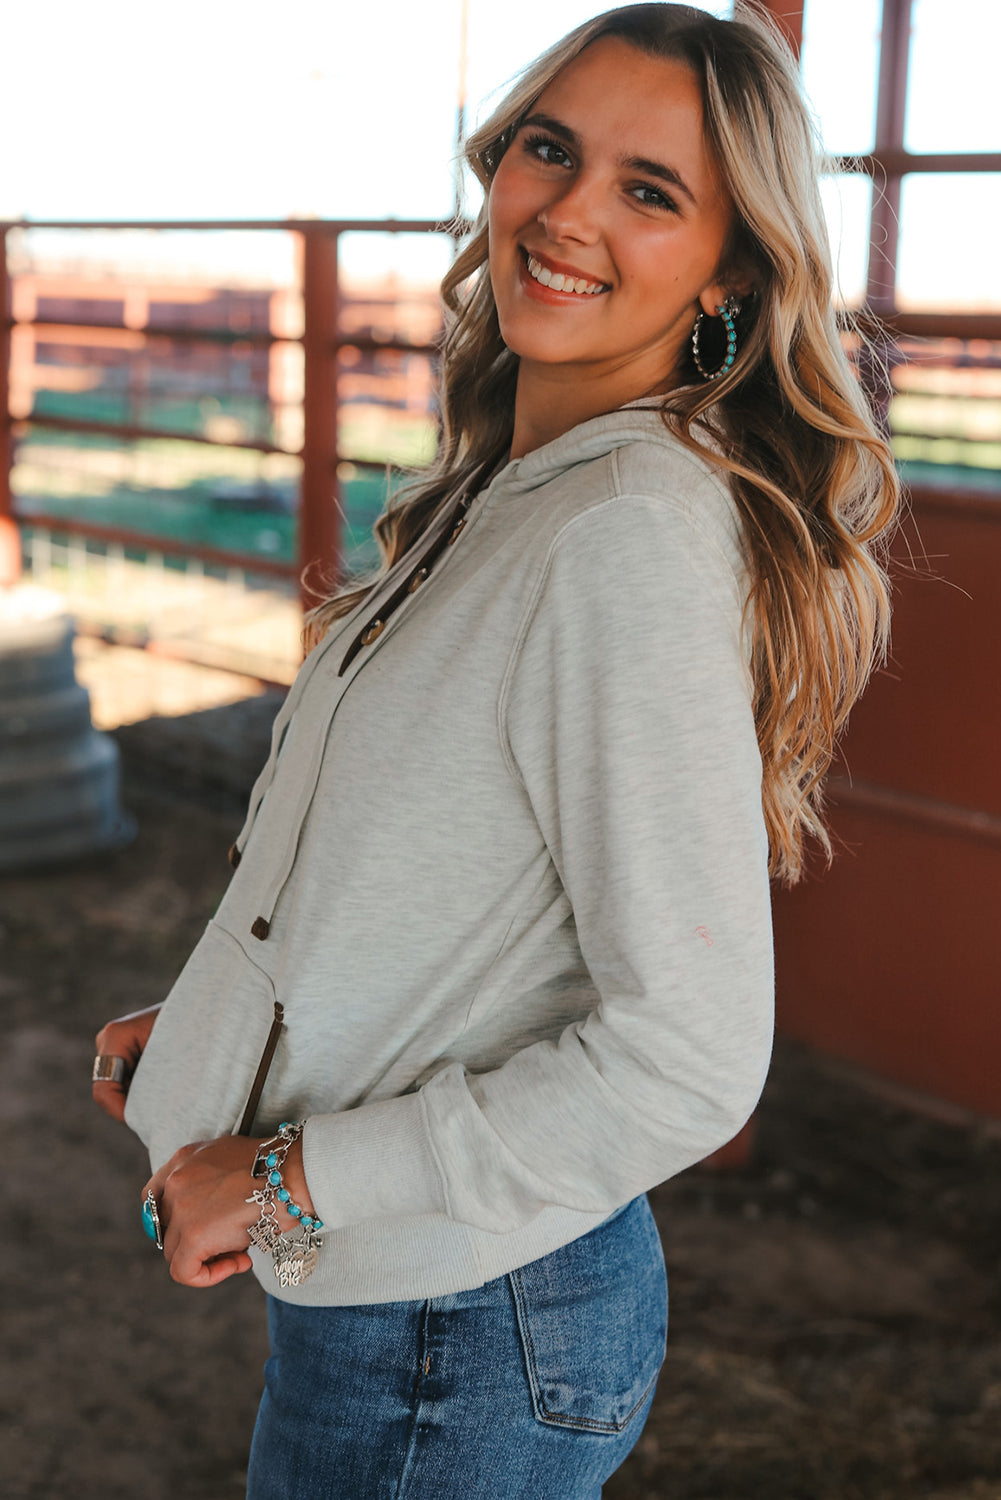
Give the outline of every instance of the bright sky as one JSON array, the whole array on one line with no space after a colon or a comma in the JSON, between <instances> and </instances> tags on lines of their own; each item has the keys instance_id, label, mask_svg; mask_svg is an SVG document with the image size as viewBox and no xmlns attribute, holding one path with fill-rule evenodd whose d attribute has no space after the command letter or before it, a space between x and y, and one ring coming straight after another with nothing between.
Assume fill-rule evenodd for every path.
<instances>
[{"instance_id":1,"label":"bright sky","mask_svg":"<svg viewBox=\"0 0 1001 1500\"><path fill-rule=\"evenodd\" d=\"M5 75L0 96L0 131L6 147L0 191L0 216L44 218L417 217L447 216L451 206L461 0L347 2L343 0L173 0L170 6L144 6L133 0L8 0L4 20ZM915 0L914 87L907 137L914 150L1001 150L992 68L1001 50L1000 0ZM940 181L932 203L926 182L915 181L905 189L902 282L911 301L941 300L941 285L950 284L949 302L998 300L993 250L1001 239L1001 178ZM863 152L871 142L878 0L807 0L805 78L830 151ZM479 116L521 66L601 6L601 0L469 0L469 101ZM847 295L857 292L864 273L868 185L860 180L828 193L833 231L845 239L840 276ZM388 255L367 236L346 257L376 270ZM444 241L421 256L421 269L437 275L446 253ZM703 0L704 8L727 14L730 0Z\"/></svg>"}]
</instances>

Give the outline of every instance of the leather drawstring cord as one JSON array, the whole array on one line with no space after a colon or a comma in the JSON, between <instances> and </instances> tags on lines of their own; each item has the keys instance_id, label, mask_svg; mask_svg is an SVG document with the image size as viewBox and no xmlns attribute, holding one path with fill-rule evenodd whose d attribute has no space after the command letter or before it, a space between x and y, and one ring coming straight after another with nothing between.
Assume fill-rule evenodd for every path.
<instances>
[{"instance_id":1,"label":"leather drawstring cord","mask_svg":"<svg viewBox=\"0 0 1001 1500\"><path fill-rule=\"evenodd\" d=\"M456 541L465 524L465 513L473 498L471 489L460 497L450 514L441 534L425 553L415 558L415 566L407 573L399 585L379 606L377 614L368 620L351 642L339 668L338 676L342 676L362 648L370 644L381 634L389 618L404 600L422 584L444 551Z\"/></svg>"},{"instance_id":2,"label":"leather drawstring cord","mask_svg":"<svg viewBox=\"0 0 1001 1500\"><path fill-rule=\"evenodd\" d=\"M274 1017L252 1085L239 1127L236 1133L240 1135L249 1135L258 1108L265 1083L278 1043L283 1026L283 1007L277 1000L274 1004Z\"/></svg>"}]
</instances>

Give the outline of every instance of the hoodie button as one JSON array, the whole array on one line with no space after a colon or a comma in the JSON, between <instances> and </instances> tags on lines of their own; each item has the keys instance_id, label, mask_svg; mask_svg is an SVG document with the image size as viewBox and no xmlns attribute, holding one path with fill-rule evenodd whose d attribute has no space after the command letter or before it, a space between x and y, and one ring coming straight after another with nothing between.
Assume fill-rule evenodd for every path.
<instances>
[{"instance_id":1,"label":"hoodie button","mask_svg":"<svg viewBox=\"0 0 1001 1500\"><path fill-rule=\"evenodd\" d=\"M228 859L231 866L234 870L239 866L242 857L241 852L235 843L230 848L228 852Z\"/></svg>"},{"instance_id":2,"label":"hoodie button","mask_svg":"<svg viewBox=\"0 0 1001 1500\"><path fill-rule=\"evenodd\" d=\"M451 546L458 538L466 524L466 519L464 516L459 518L448 540L448 545Z\"/></svg>"},{"instance_id":3,"label":"hoodie button","mask_svg":"<svg viewBox=\"0 0 1001 1500\"><path fill-rule=\"evenodd\" d=\"M262 916L258 916L252 925L251 930L251 934L258 940L263 941L268 938L270 930L270 923Z\"/></svg>"},{"instance_id":4,"label":"hoodie button","mask_svg":"<svg viewBox=\"0 0 1001 1500\"><path fill-rule=\"evenodd\" d=\"M380 619L375 619L365 630L360 637L362 646L367 646L376 640L382 632L384 628L384 621Z\"/></svg>"},{"instance_id":5,"label":"hoodie button","mask_svg":"<svg viewBox=\"0 0 1001 1500\"><path fill-rule=\"evenodd\" d=\"M421 567L411 578L408 585L408 593L413 593L419 588L428 577L429 571L428 567Z\"/></svg>"}]
</instances>

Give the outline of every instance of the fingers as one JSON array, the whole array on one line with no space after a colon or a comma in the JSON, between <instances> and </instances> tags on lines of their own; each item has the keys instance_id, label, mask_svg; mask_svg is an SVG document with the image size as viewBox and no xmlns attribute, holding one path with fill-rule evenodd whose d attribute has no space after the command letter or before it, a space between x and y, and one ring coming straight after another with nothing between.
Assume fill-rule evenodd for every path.
<instances>
[{"instance_id":1,"label":"fingers","mask_svg":"<svg viewBox=\"0 0 1001 1500\"><path fill-rule=\"evenodd\" d=\"M162 1242L159 1247L164 1253L169 1262L170 1257L167 1251L167 1233L171 1216L171 1212L165 1189L172 1172L189 1156L197 1149L197 1145L193 1144L182 1148L144 1184L141 1195L143 1203L151 1194L156 1205Z\"/></svg>"},{"instance_id":2,"label":"fingers","mask_svg":"<svg viewBox=\"0 0 1001 1500\"><path fill-rule=\"evenodd\" d=\"M198 1152L205 1143L201 1142L194 1142L179 1148L169 1160L154 1174L149 1178L141 1191L144 1198L148 1192L152 1191L158 1202L163 1198L167 1182L175 1170L181 1166L193 1155Z\"/></svg>"},{"instance_id":3,"label":"fingers","mask_svg":"<svg viewBox=\"0 0 1001 1500\"><path fill-rule=\"evenodd\" d=\"M129 1046L135 1062L147 1042L161 1008L157 1005L114 1019L106 1024L96 1035L97 1052L112 1052L126 1056L118 1042Z\"/></svg>"},{"instance_id":4,"label":"fingers","mask_svg":"<svg viewBox=\"0 0 1001 1500\"><path fill-rule=\"evenodd\" d=\"M243 1138L224 1137L216 1141L191 1143L179 1149L145 1184L142 1195L152 1192L157 1202L164 1243L163 1250L172 1278L180 1284L198 1288L209 1287L253 1267L247 1248L247 1229L258 1211L245 1200L252 1185L250 1169L256 1145Z\"/></svg>"},{"instance_id":5,"label":"fingers","mask_svg":"<svg viewBox=\"0 0 1001 1500\"><path fill-rule=\"evenodd\" d=\"M245 1251L229 1251L205 1260L182 1253L175 1254L169 1261L169 1271L172 1278L179 1284L201 1289L213 1286L234 1275L252 1270L251 1256Z\"/></svg>"},{"instance_id":6,"label":"fingers","mask_svg":"<svg viewBox=\"0 0 1001 1500\"><path fill-rule=\"evenodd\" d=\"M144 1015L111 1021L100 1029L95 1038L95 1049L98 1055L111 1055L123 1058L127 1073L133 1072L148 1040L153 1018Z\"/></svg>"},{"instance_id":7,"label":"fingers","mask_svg":"<svg viewBox=\"0 0 1001 1500\"><path fill-rule=\"evenodd\" d=\"M95 1036L95 1050L98 1055L124 1055L116 1050L116 1038L121 1028L119 1022L111 1022L102 1027Z\"/></svg>"},{"instance_id":8,"label":"fingers","mask_svg":"<svg viewBox=\"0 0 1001 1500\"><path fill-rule=\"evenodd\" d=\"M109 1022L99 1030L95 1038L95 1048L97 1056L121 1058L124 1064L124 1077L121 1081L103 1080L93 1083L92 1094L95 1103L109 1116L119 1122L124 1121L126 1098L131 1077L145 1048L160 1008L156 1006Z\"/></svg>"},{"instance_id":9,"label":"fingers","mask_svg":"<svg viewBox=\"0 0 1001 1500\"><path fill-rule=\"evenodd\" d=\"M95 1103L114 1120L124 1122L127 1091L126 1086L112 1081L94 1082L92 1088L92 1096Z\"/></svg>"},{"instance_id":10,"label":"fingers","mask_svg":"<svg viewBox=\"0 0 1001 1500\"><path fill-rule=\"evenodd\" d=\"M227 1236L219 1231L219 1226L179 1229L176 1220L180 1215L171 1223L165 1223L166 1209L160 1199L156 1216L159 1221L160 1246L171 1277L180 1284L198 1288L211 1287L232 1276L252 1269L252 1259L245 1249L229 1248L215 1253L214 1240L224 1241Z\"/></svg>"}]
</instances>

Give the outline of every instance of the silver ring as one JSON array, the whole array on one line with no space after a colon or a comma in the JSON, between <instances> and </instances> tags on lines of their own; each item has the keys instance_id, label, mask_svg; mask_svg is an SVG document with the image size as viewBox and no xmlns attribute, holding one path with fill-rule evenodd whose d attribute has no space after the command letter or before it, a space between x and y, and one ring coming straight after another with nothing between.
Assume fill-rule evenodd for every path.
<instances>
[{"instance_id":1,"label":"silver ring","mask_svg":"<svg viewBox=\"0 0 1001 1500\"><path fill-rule=\"evenodd\" d=\"M148 1238L156 1244L156 1248L162 1252L164 1247L161 1222L159 1217L157 1201L151 1188L147 1194L142 1204L141 1213L143 1228Z\"/></svg>"},{"instance_id":2,"label":"silver ring","mask_svg":"<svg viewBox=\"0 0 1001 1500\"><path fill-rule=\"evenodd\" d=\"M124 1080L126 1071L125 1059L119 1056L109 1055L97 1055L94 1060L92 1074L92 1082L113 1082L120 1085Z\"/></svg>"}]
</instances>

